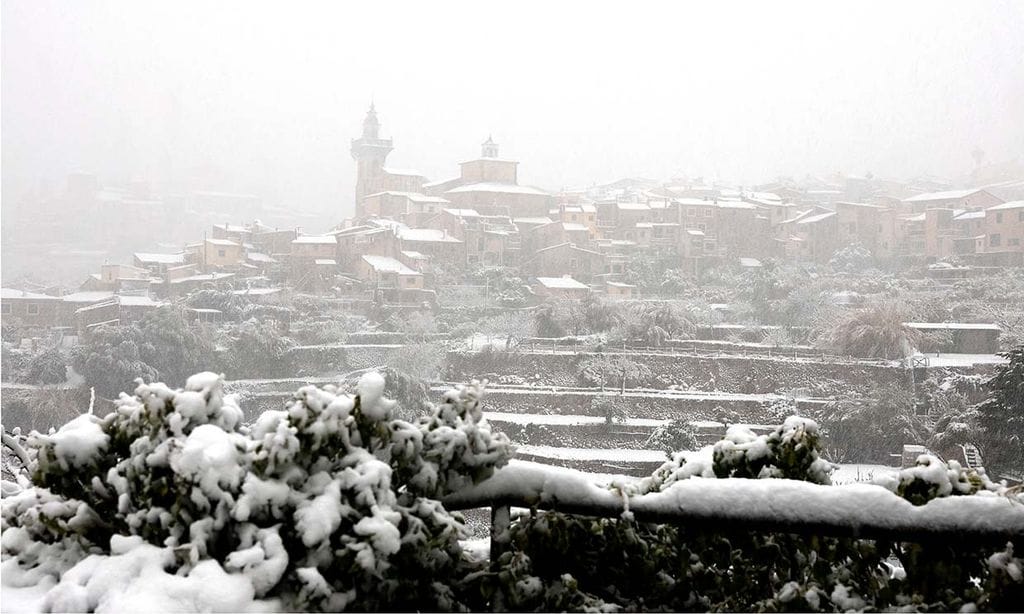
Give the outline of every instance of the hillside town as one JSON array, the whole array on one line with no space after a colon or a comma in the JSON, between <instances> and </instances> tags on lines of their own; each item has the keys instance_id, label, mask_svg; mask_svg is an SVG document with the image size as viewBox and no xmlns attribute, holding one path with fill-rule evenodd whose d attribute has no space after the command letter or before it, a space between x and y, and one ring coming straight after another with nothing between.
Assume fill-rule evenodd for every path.
<instances>
[{"instance_id":1,"label":"hillside town","mask_svg":"<svg viewBox=\"0 0 1024 614\"><path fill-rule=\"evenodd\" d=\"M613 299L638 299L659 292L638 280L637 262L655 262L680 278L696 280L720 267L761 267L767 262L822 266L844 250L855 248L881 267L909 276L947 282L1024 267L1024 167L977 166L967 187L928 177L906 182L854 176L784 180L747 187L707 184L699 178L673 178L663 181L630 178L579 189L551 191L518 183L518 161L500 158L499 145L488 135L478 157L458 163L457 176L432 182L417 171L393 169L385 165L394 140L382 137L381 120L372 104L363 121L361 136L350 144L356 168L355 215L315 235L293 226L281 228L244 216L257 208L255 197L197 193L191 198L207 219L223 216L177 250L134 252L130 261L105 263L76 288L7 279L2 295L4 319L24 329L54 329L76 334L96 325L135 321L145 312L211 284L228 284L233 292L259 301L281 291L349 299L353 305L378 303L437 308L439 288L454 285L485 267L505 267L517 273L533 301L598 295ZM102 187L95 176L76 174L68 177L66 199L92 203L136 220L141 206L159 215L164 208L158 196ZM220 318L216 310L192 310L192 317L199 321ZM45 270L32 277L45 281Z\"/></svg>"}]
</instances>

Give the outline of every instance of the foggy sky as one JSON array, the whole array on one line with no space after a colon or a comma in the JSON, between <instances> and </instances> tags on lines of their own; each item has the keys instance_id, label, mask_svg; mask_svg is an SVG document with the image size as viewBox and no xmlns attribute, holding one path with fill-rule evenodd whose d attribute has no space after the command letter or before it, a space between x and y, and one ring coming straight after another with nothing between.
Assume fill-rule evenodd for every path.
<instances>
[{"instance_id":1,"label":"foggy sky","mask_svg":"<svg viewBox=\"0 0 1024 614\"><path fill-rule=\"evenodd\" d=\"M992 162L1021 158L1024 146L1024 5L1013 1L976 3L718 4L702 6L522 2L496 3L319 3L11 1L2 3L2 167L4 201L46 180L58 187L71 169L95 172L107 183L143 178L158 187L200 174L224 190L258 193L270 201L308 211L351 213L355 166L347 150L373 97L386 135L396 140L388 166L420 169L434 181L456 176L458 162L478 155L480 142L492 133L504 156L520 160L520 182L556 189L637 176L663 180L679 172L749 184L782 175L845 173L905 177L929 173L957 178L972 169L972 149L980 147Z\"/></svg>"}]
</instances>

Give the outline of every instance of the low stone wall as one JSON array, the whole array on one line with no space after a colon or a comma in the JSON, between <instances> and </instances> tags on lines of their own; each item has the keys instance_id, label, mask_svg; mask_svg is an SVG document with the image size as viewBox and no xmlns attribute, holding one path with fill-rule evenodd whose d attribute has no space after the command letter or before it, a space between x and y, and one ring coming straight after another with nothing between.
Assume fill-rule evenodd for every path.
<instances>
[{"instance_id":1,"label":"low stone wall","mask_svg":"<svg viewBox=\"0 0 1024 614\"><path fill-rule=\"evenodd\" d=\"M634 353L616 354L644 364L653 372L652 387L667 388L672 385L702 390L753 394L762 393L799 394L799 396L829 397L872 384L909 384L906 371L902 368L866 363L839 363L744 356L718 356L714 357ZM575 353L467 352L453 351L448 353L447 381L459 381L486 378L496 381L567 387L580 385L578 374L581 362L599 354L589 353Z\"/></svg>"},{"instance_id":2,"label":"low stone wall","mask_svg":"<svg viewBox=\"0 0 1024 614\"><path fill-rule=\"evenodd\" d=\"M402 348L391 344L340 344L338 345L300 346L292 349L288 355L292 371L298 374L311 375L321 375L346 372L381 365L387 365Z\"/></svg>"},{"instance_id":3,"label":"low stone wall","mask_svg":"<svg viewBox=\"0 0 1024 614\"><path fill-rule=\"evenodd\" d=\"M555 394L542 390L532 393L516 391L486 390L482 401L485 412L489 410L516 413L601 416L602 409L593 405L595 398L603 396L609 399L615 408L623 410L627 417L659 419L715 420L722 409L734 414L738 420L760 422L765 419L770 402L753 399L745 400L708 398L692 399L656 395L634 395L621 396L614 393L603 395L598 389L592 392L560 391Z\"/></svg>"}]
</instances>

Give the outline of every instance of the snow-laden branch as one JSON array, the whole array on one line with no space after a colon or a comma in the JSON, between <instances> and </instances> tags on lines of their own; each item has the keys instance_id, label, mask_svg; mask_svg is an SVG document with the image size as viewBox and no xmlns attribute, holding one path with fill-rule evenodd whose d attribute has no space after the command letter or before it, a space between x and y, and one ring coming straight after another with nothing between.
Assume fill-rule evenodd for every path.
<instances>
[{"instance_id":1,"label":"snow-laden branch","mask_svg":"<svg viewBox=\"0 0 1024 614\"><path fill-rule=\"evenodd\" d=\"M7 447L18 457L22 464L22 467L27 470L31 470L31 461L28 454L13 435L8 434L6 430L2 430L2 444Z\"/></svg>"},{"instance_id":2,"label":"snow-laden branch","mask_svg":"<svg viewBox=\"0 0 1024 614\"><path fill-rule=\"evenodd\" d=\"M716 479L694 478L676 482L663 491L629 497L628 510L636 520L679 524L722 532L768 531L915 541L963 537L1011 540L1024 538L1024 504L995 493L938 498L918 507L881 486L862 484L827 486L784 479ZM464 509L494 505L533 507L593 516L620 517L626 509L620 490L629 491L628 487L609 489L595 483L583 472L514 460L485 481L443 499L448 509Z\"/></svg>"}]
</instances>

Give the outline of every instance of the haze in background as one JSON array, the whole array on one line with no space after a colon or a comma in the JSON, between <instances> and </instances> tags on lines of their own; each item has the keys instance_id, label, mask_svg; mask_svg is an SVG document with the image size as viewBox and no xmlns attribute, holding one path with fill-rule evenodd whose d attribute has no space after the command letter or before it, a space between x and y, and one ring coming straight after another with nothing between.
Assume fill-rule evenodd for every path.
<instances>
[{"instance_id":1,"label":"haze in background","mask_svg":"<svg viewBox=\"0 0 1024 614\"><path fill-rule=\"evenodd\" d=\"M975 147L990 161L1020 158L1024 141L1024 9L1019 2L958 3L726 4L680 7L673 4L591 6L583 3L312 3L31 1L2 4L2 141L4 202L46 185L59 190L70 170L94 172L104 184L146 179L157 190L199 182L222 190L246 192L336 221L351 213L355 170L348 149L372 97L395 148L388 166L419 169L435 181L456 175L458 162L476 155L489 133L501 144L503 156L520 160L520 182L556 189L638 175L662 180L678 173L749 184L783 175L872 172L879 176L908 177L929 173L956 178L971 171Z\"/></svg>"}]
</instances>

